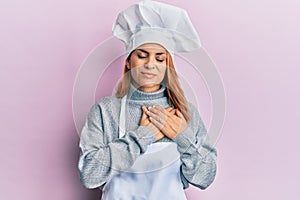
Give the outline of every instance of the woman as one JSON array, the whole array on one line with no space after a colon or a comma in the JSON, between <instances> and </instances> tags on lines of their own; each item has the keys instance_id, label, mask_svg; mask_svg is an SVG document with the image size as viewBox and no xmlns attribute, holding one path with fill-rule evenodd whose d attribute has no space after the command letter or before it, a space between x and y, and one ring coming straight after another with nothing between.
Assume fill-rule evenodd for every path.
<instances>
[{"instance_id":1,"label":"woman","mask_svg":"<svg viewBox=\"0 0 300 200\"><path fill-rule=\"evenodd\" d=\"M169 5L151 1L142 1L119 14L113 29L115 36L124 41L128 54L125 65L123 78L117 88L115 96L105 97L98 102L91 108L81 134L80 146L83 153L79 161L79 167L82 183L88 188L100 187L103 191L102 199L181 199L186 199L184 191L190 183L202 189L207 188L214 180L216 169L216 150L206 142L207 132L197 110L193 105L188 103L181 88L173 63L173 52L194 50L200 42L184 10ZM184 38L182 32L178 35L180 29L187 32L187 27L178 26L183 20L189 23L183 23L189 25L188 30L197 39L193 41L189 39L191 34ZM166 32L166 22L170 23L170 19L179 14L175 30L169 27ZM159 27L155 17L160 17ZM177 44L181 39L184 44ZM175 32L170 34L170 30Z\"/></svg>"}]
</instances>

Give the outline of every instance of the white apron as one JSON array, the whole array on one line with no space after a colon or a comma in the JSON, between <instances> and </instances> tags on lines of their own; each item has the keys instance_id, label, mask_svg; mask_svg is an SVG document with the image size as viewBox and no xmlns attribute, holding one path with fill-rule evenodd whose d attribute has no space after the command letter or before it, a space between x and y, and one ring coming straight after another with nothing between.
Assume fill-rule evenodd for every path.
<instances>
[{"instance_id":1,"label":"white apron","mask_svg":"<svg viewBox=\"0 0 300 200\"><path fill-rule=\"evenodd\" d=\"M102 200L161 200L186 200L180 175L180 167L181 163L179 154L176 143L172 142L160 142L149 145L145 153L139 156L131 168L112 177L105 185L103 189ZM122 98L120 117L120 124L119 139L125 135L125 114L126 100L127 96Z\"/></svg>"}]
</instances>

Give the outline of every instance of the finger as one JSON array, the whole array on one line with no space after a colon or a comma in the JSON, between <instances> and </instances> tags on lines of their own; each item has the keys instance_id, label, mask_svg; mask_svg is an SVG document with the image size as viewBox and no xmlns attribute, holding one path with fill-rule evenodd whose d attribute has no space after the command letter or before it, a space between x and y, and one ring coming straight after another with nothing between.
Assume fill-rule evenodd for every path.
<instances>
[{"instance_id":1,"label":"finger","mask_svg":"<svg viewBox=\"0 0 300 200\"><path fill-rule=\"evenodd\" d=\"M172 107L165 108L166 111L169 112L173 110L173 107Z\"/></svg>"},{"instance_id":2,"label":"finger","mask_svg":"<svg viewBox=\"0 0 300 200\"><path fill-rule=\"evenodd\" d=\"M142 108L143 114L147 114L148 110L146 106L143 105Z\"/></svg>"},{"instance_id":3,"label":"finger","mask_svg":"<svg viewBox=\"0 0 300 200\"><path fill-rule=\"evenodd\" d=\"M186 125L187 126L185 117L183 115L178 109L176 112L176 114L180 120L180 124L181 128L185 129Z\"/></svg>"},{"instance_id":4,"label":"finger","mask_svg":"<svg viewBox=\"0 0 300 200\"><path fill-rule=\"evenodd\" d=\"M171 110L168 114L168 116L176 115L175 114L176 110L175 109Z\"/></svg>"},{"instance_id":5,"label":"finger","mask_svg":"<svg viewBox=\"0 0 300 200\"><path fill-rule=\"evenodd\" d=\"M156 107L149 107L147 114L150 116L152 116L156 118L156 119L160 118L162 119L166 119L167 115L165 109L162 109L162 110L159 108L155 106ZM152 115L149 114L151 113Z\"/></svg>"},{"instance_id":6,"label":"finger","mask_svg":"<svg viewBox=\"0 0 300 200\"><path fill-rule=\"evenodd\" d=\"M159 106L150 106L148 109L149 111L155 114L162 115L160 114L165 114L165 110L163 108L163 111L161 110Z\"/></svg>"},{"instance_id":7,"label":"finger","mask_svg":"<svg viewBox=\"0 0 300 200\"><path fill-rule=\"evenodd\" d=\"M166 113L166 110L163 108L159 106L153 106L153 109L162 113Z\"/></svg>"},{"instance_id":8,"label":"finger","mask_svg":"<svg viewBox=\"0 0 300 200\"><path fill-rule=\"evenodd\" d=\"M167 116L171 116L175 114L175 109L173 107L169 107L165 109Z\"/></svg>"},{"instance_id":9,"label":"finger","mask_svg":"<svg viewBox=\"0 0 300 200\"><path fill-rule=\"evenodd\" d=\"M174 135L176 135L176 129L174 128L174 124L169 124L168 122L163 125L163 126L156 124L157 123L153 120L152 119L151 123L158 128L159 128L160 131L166 136L170 138L173 138Z\"/></svg>"},{"instance_id":10,"label":"finger","mask_svg":"<svg viewBox=\"0 0 300 200\"><path fill-rule=\"evenodd\" d=\"M178 117L181 118L183 117L182 113L177 109L176 108L176 112L175 112Z\"/></svg>"},{"instance_id":11,"label":"finger","mask_svg":"<svg viewBox=\"0 0 300 200\"><path fill-rule=\"evenodd\" d=\"M156 141L162 139L164 136L165 135L161 132L160 132L156 134L155 135Z\"/></svg>"},{"instance_id":12,"label":"finger","mask_svg":"<svg viewBox=\"0 0 300 200\"><path fill-rule=\"evenodd\" d=\"M142 110L146 112L148 110L146 106L143 105L142 108Z\"/></svg>"},{"instance_id":13,"label":"finger","mask_svg":"<svg viewBox=\"0 0 300 200\"><path fill-rule=\"evenodd\" d=\"M164 125L165 121L165 117L161 117L160 115L153 113L149 111L148 110L147 115L150 117L148 118L153 118L154 119L162 125Z\"/></svg>"},{"instance_id":14,"label":"finger","mask_svg":"<svg viewBox=\"0 0 300 200\"><path fill-rule=\"evenodd\" d=\"M159 108L154 107L153 109L153 107L149 109L149 113L147 113L148 115L153 117L157 120L162 120L160 121L165 122L167 120L168 116L167 111L166 113L165 109L162 109L162 110Z\"/></svg>"},{"instance_id":15,"label":"finger","mask_svg":"<svg viewBox=\"0 0 300 200\"><path fill-rule=\"evenodd\" d=\"M164 126L163 124L156 119L152 117L149 118L149 119L151 123L155 126L160 130L163 130Z\"/></svg>"},{"instance_id":16,"label":"finger","mask_svg":"<svg viewBox=\"0 0 300 200\"><path fill-rule=\"evenodd\" d=\"M148 117L146 113L147 112L147 108L144 106L142 106L142 112L143 110L142 114L141 121L143 121L147 120Z\"/></svg>"}]
</instances>

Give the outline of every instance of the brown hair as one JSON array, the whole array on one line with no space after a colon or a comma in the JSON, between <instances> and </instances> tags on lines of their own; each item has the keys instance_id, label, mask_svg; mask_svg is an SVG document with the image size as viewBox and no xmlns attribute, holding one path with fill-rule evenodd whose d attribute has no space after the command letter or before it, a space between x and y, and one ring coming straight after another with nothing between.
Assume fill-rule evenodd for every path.
<instances>
[{"instance_id":1,"label":"brown hair","mask_svg":"<svg viewBox=\"0 0 300 200\"><path fill-rule=\"evenodd\" d=\"M167 67L165 77L164 79L166 84L166 91L169 105L172 106L180 111L183 115L187 121L191 120L191 117L188 106L188 103L184 95L184 93L179 82L177 73L176 72L173 62L172 58L169 52L167 51L166 63ZM129 89L131 80L131 76L129 72L129 70L125 64L125 67L123 71L123 76L122 80L118 83L117 89L115 95L116 97L120 98L124 97L127 93ZM129 54L128 58L127 56L127 61L129 61L131 56L131 54Z\"/></svg>"}]
</instances>

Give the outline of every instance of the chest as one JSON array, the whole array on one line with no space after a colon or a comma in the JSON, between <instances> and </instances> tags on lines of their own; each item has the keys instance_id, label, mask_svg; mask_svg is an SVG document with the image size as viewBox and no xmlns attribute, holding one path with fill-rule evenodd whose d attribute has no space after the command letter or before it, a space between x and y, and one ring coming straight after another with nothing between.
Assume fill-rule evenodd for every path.
<instances>
[{"instance_id":1,"label":"chest","mask_svg":"<svg viewBox=\"0 0 300 200\"><path fill-rule=\"evenodd\" d=\"M134 130L137 128L138 128L141 118L142 114L142 106L144 105L147 107L156 105L156 106L158 105L164 108L170 107L169 106L166 98L164 98L154 101L141 102L137 101L129 101L126 103L125 112L125 124L126 130Z\"/></svg>"}]
</instances>

